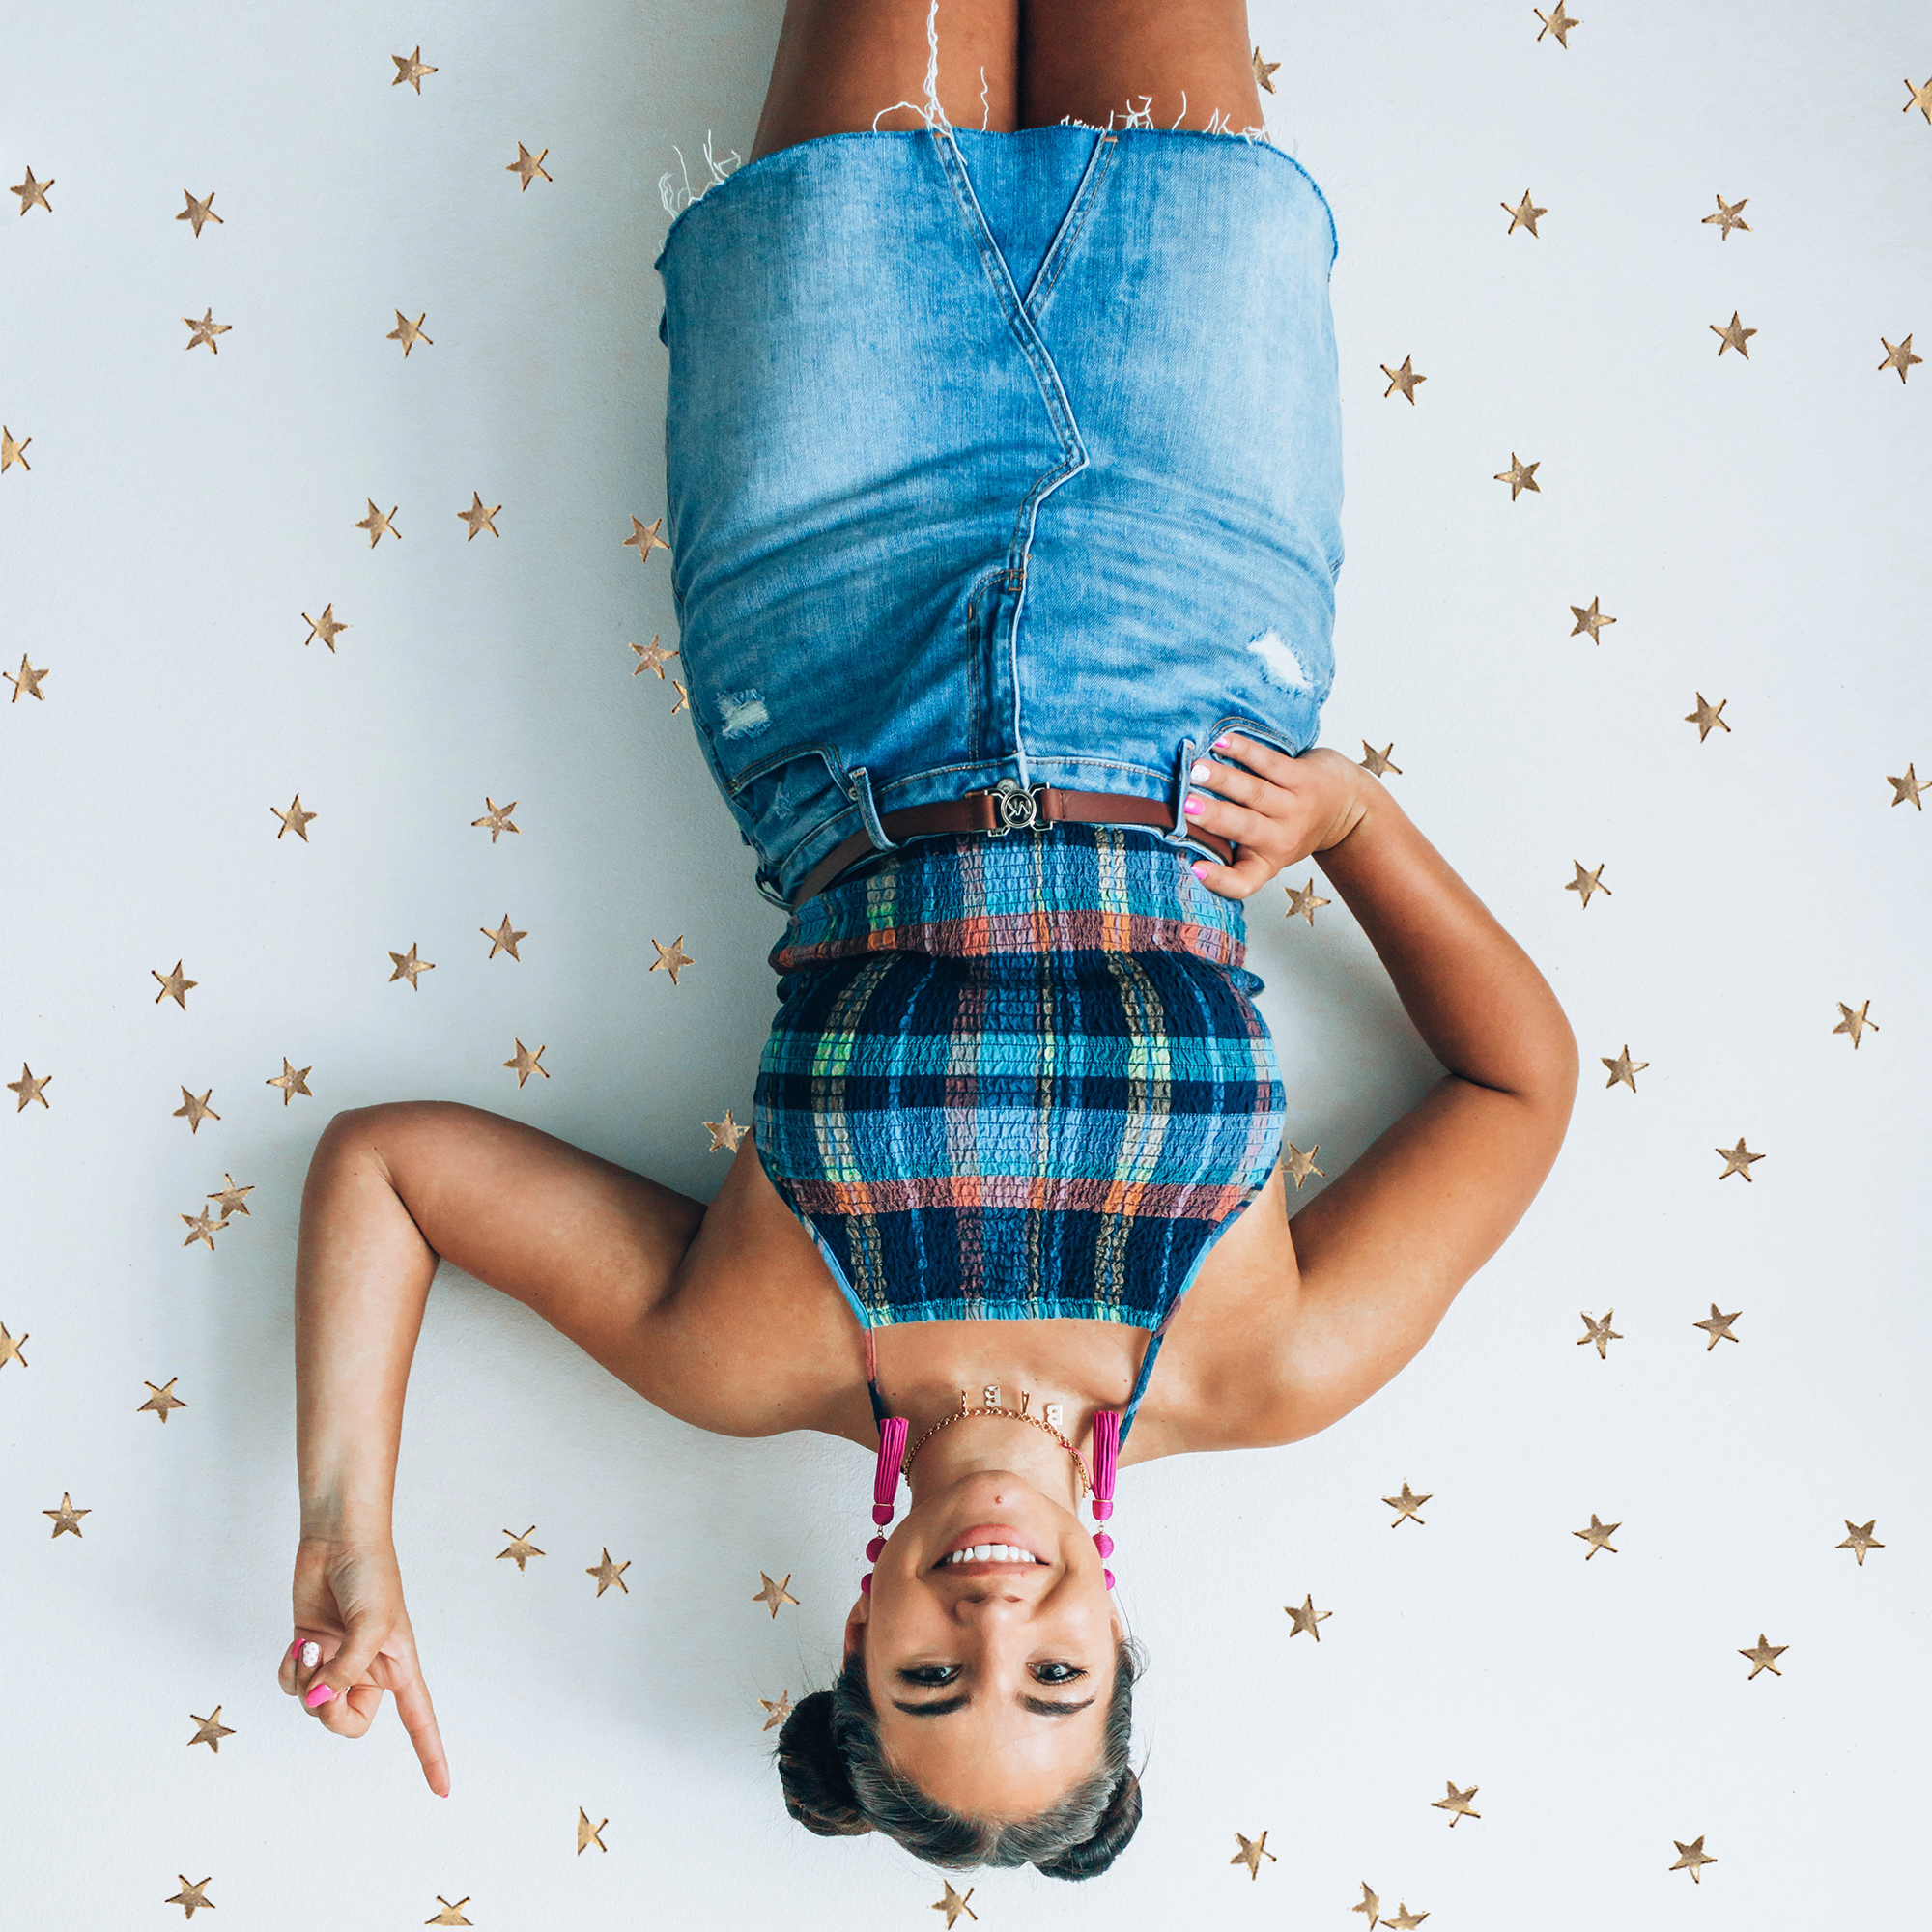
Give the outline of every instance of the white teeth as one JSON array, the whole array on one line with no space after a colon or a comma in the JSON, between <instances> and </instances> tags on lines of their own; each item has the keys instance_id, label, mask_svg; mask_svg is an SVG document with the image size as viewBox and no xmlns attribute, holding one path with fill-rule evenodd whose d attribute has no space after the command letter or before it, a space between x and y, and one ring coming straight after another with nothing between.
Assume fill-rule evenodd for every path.
<instances>
[{"instance_id":1,"label":"white teeth","mask_svg":"<svg viewBox=\"0 0 1932 1932\"><path fill-rule=\"evenodd\" d=\"M975 1546L951 1552L943 1561L947 1563L992 1562L1034 1563L1041 1561L1031 1552L1016 1547L993 1544Z\"/></svg>"}]
</instances>

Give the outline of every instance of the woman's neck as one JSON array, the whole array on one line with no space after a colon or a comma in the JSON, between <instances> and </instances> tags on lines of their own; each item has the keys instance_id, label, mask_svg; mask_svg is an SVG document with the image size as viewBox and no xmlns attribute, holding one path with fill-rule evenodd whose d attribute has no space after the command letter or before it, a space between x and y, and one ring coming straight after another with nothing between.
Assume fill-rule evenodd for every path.
<instances>
[{"instance_id":1,"label":"woman's neck","mask_svg":"<svg viewBox=\"0 0 1932 1932\"><path fill-rule=\"evenodd\" d=\"M934 1429L905 1472L914 1500L980 1471L1010 1471L1044 1495L1077 1512L1083 1492L1073 1455L1044 1428L1013 1415L968 1414L966 1418ZM908 1413L913 1443L948 1414L958 1414L958 1391L947 1405L915 1403ZM1081 1445L1091 1427L1093 1406L1076 1406L1059 1398L1065 1406L1058 1430L1068 1441ZM1011 1410L1020 1408L1019 1385L1000 1384L1000 1406ZM1044 1401L1056 1399L1035 1390L1029 1412L1041 1419ZM968 1391L974 1412L980 1408L984 1385Z\"/></svg>"}]
</instances>

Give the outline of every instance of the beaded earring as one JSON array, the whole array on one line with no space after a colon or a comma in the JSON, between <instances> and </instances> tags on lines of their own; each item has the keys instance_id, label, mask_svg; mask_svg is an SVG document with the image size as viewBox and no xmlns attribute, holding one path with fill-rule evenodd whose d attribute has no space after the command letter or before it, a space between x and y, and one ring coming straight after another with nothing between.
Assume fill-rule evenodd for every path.
<instances>
[{"instance_id":1,"label":"beaded earring","mask_svg":"<svg viewBox=\"0 0 1932 1932\"><path fill-rule=\"evenodd\" d=\"M872 1520L880 1532L892 1522L909 1428L908 1419L889 1416L880 1421L880 1440L875 1466ZM866 1553L868 1564L875 1565L885 1547L885 1535L875 1533L867 1546ZM873 1577L869 1570L861 1577L861 1592L869 1596Z\"/></svg>"},{"instance_id":2,"label":"beaded earring","mask_svg":"<svg viewBox=\"0 0 1932 1932\"><path fill-rule=\"evenodd\" d=\"M1101 1411L1094 1416L1094 1431L1093 1515L1097 1522L1105 1523L1113 1514L1121 1416L1117 1412ZM1112 1536L1103 1528L1095 1532L1094 1540L1103 1562L1103 1573L1106 1588L1113 1591L1116 1580L1111 1569L1104 1567L1104 1560L1112 1554L1115 1547Z\"/></svg>"}]
</instances>

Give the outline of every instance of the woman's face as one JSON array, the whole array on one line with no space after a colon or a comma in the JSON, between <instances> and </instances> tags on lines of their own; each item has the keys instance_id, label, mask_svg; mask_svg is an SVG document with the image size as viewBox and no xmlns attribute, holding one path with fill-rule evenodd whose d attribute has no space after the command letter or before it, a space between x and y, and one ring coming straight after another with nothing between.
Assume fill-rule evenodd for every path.
<instances>
[{"instance_id":1,"label":"woman's face","mask_svg":"<svg viewBox=\"0 0 1932 1932\"><path fill-rule=\"evenodd\" d=\"M846 1631L847 1656L862 1648L886 1758L933 1800L963 1815L1007 1820L1030 1817L1059 1802L1096 1763L1113 1689L1119 1631L1097 1549L1076 1516L1011 1472L979 1470L919 1500L886 1543L868 1594L856 1604ZM1000 1545L995 1558L948 1560L954 1551Z\"/></svg>"}]
</instances>

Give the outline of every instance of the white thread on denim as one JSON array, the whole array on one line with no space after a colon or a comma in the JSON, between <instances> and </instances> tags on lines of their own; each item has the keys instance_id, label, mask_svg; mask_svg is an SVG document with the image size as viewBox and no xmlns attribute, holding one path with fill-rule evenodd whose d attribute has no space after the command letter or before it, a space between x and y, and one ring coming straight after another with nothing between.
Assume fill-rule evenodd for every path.
<instances>
[{"instance_id":1,"label":"white thread on denim","mask_svg":"<svg viewBox=\"0 0 1932 1932\"><path fill-rule=\"evenodd\" d=\"M951 131L952 126L937 98L938 57L937 15L939 0L930 0L926 25L928 60L924 82L925 100L923 104L909 100L901 100L881 108L874 116L872 131L879 132L877 124L884 114L904 107L920 114L929 130L936 126Z\"/></svg>"},{"instance_id":2,"label":"white thread on denim","mask_svg":"<svg viewBox=\"0 0 1932 1932\"><path fill-rule=\"evenodd\" d=\"M1261 660L1265 674L1271 682L1290 690L1303 691L1312 689L1312 680L1300 658L1272 627L1249 641L1247 648Z\"/></svg>"},{"instance_id":3,"label":"white thread on denim","mask_svg":"<svg viewBox=\"0 0 1932 1932\"><path fill-rule=\"evenodd\" d=\"M984 66L980 66L981 80L982 121L982 131L988 131L990 109L988 96L988 85Z\"/></svg>"},{"instance_id":4,"label":"white thread on denim","mask_svg":"<svg viewBox=\"0 0 1932 1932\"><path fill-rule=\"evenodd\" d=\"M676 185L673 176L668 171L660 177L658 185L662 203L668 214L673 217L697 200L712 187L726 179L731 169L742 164L742 157L733 150L722 164L712 154L713 133L708 129L702 150L710 178L703 186L694 190L681 148L672 143L679 159L683 179L681 190ZM683 198L681 202L675 197L681 192Z\"/></svg>"},{"instance_id":5,"label":"white thread on denim","mask_svg":"<svg viewBox=\"0 0 1932 1932\"><path fill-rule=\"evenodd\" d=\"M741 693L721 695L718 700L721 737L730 738L754 732L770 724L769 713L760 692L753 688Z\"/></svg>"}]
</instances>

